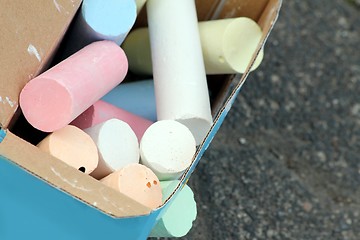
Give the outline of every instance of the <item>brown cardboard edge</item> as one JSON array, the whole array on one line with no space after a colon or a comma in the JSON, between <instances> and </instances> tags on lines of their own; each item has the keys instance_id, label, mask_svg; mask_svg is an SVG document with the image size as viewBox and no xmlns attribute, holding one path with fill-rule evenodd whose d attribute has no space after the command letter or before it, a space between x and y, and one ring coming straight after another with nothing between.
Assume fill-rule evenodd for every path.
<instances>
[{"instance_id":1,"label":"brown cardboard edge","mask_svg":"<svg viewBox=\"0 0 360 240\"><path fill-rule=\"evenodd\" d=\"M269 0L269 1L264 11L259 20L259 24L263 30L263 35L255 53L254 54L251 61L250 61L246 70L242 75L239 74L233 75L232 79L238 82L223 105L218 112L214 120L213 128L214 124L218 121L221 115L225 110L227 104L234 98L236 93L241 87L245 82L255 61L261 50L264 46L278 18L282 4L282 0ZM204 140L200 145L193 159L195 159L199 153L205 141L208 137L209 132ZM264 21L264 19L267 20L268 21Z\"/></svg>"},{"instance_id":2,"label":"brown cardboard edge","mask_svg":"<svg viewBox=\"0 0 360 240\"><path fill-rule=\"evenodd\" d=\"M213 106L212 113L215 117L221 110L229 97L231 96L232 92L236 85L238 85L241 80L242 74L237 74L235 75L230 75L224 80L225 84L222 87L223 91L216 97L215 101L217 104ZM272 21L276 22L276 18L273 17L274 12L277 8L275 7L278 1L276 0L268 0L266 4L259 5L262 10L262 14L253 19L257 21L262 30L266 29L266 25ZM252 65L253 65L254 61L258 55L261 48L263 48L270 33L272 29L269 29L267 36L264 31L264 33L260 42L254 54L252 59L249 63L247 70L244 74L248 73L249 75L248 69L251 69ZM280 1L278 10L280 10L283 1ZM278 11L277 15L280 12Z\"/></svg>"},{"instance_id":3,"label":"brown cardboard edge","mask_svg":"<svg viewBox=\"0 0 360 240\"><path fill-rule=\"evenodd\" d=\"M64 36L72 20L82 4L82 0L78 0L76 1L72 1L68 3L73 5L73 11L67 12L66 17L68 19L63 26L64 28L59 31L57 36L55 37L56 41L52 42L49 48L50 51L42 57L42 61L36 68L32 73L28 73L34 77L36 76L46 69L50 63L53 56L58 47L60 41ZM4 115L0 116L0 127L9 128L13 124L17 117L20 113L18 97L13 103L9 105L5 105L3 111ZM18 95L23 86L19 82L14 83L17 85L19 90ZM54 0L54 4L60 6L58 2L56 4Z\"/></svg>"},{"instance_id":4,"label":"brown cardboard edge","mask_svg":"<svg viewBox=\"0 0 360 240\"><path fill-rule=\"evenodd\" d=\"M235 96L235 95L245 82L255 61L261 50L264 46L278 18L282 4L282 0L269 0L269 1L264 11L259 20L259 24L263 30L263 35L255 53L254 54L251 61L250 61L246 70L242 75L239 74L233 75L232 79L238 82L235 87L231 92L229 96L215 117L213 126L219 119L222 114L225 110L226 106ZM198 149L201 149L208 135L207 135L204 140L201 144ZM194 158L194 160L200 151L198 150Z\"/></svg>"},{"instance_id":5,"label":"brown cardboard edge","mask_svg":"<svg viewBox=\"0 0 360 240\"><path fill-rule=\"evenodd\" d=\"M254 54L252 59L249 63L247 68L244 74L240 75L240 74L233 75L231 81L228 85L232 85L233 82L237 82L236 86L231 92L223 105L217 113L212 126L202 143L199 146L194 156L193 157L191 165L189 166L180 179L180 182L175 189L171 195L166 199L161 207L171 200L172 196L185 184L185 179L193 165L195 164L195 161L200 153L201 150L204 146L204 144L209 136L209 134L214 127L215 123L218 122L220 117L226 109L226 107L236 96L237 92L242 86L245 82L256 59L259 53L264 46L271 32L274 27L279 15L282 4L282 0L269 0L269 1L264 10L258 21L259 24L263 30L263 35L256 52Z\"/></svg>"},{"instance_id":6,"label":"brown cardboard edge","mask_svg":"<svg viewBox=\"0 0 360 240\"><path fill-rule=\"evenodd\" d=\"M16 136L7 129L5 138L0 144L0 154L11 162L18 166L37 178L77 199L86 204L114 218L118 218L148 215L152 210L121 193L108 187L97 180L69 166L61 161L42 151L33 145Z\"/></svg>"}]
</instances>

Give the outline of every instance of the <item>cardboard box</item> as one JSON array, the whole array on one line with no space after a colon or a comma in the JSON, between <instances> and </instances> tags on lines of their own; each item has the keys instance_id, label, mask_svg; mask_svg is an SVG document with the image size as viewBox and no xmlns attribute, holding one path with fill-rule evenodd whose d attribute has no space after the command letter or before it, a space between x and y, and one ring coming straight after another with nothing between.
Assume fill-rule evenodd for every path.
<instances>
[{"instance_id":1,"label":"cardboard box","mask_svg":"<svg viewBox=\"0 0 360 240\"><path fill-rule=\"evenodd\" d=\"M214 125L197 151L191 166L181 178L181 183L170 199L162 206L154 211L113 190L87 175L83 174L41 151L31 144L12 133L12 125L19 115L18 96L23 86L33 77L45 70L58 47L69 25L81 3L81 0L54 0L22 1L0 0L0 28L3 32L0 41L0 48L3 56L0 60L0 121L1 125L0 136L0 239L108 239L112 238L125 239L146 239L156 221L181 187L188 179L219 128L246 79L253 62L269 35L277 19L282 2L282 0L230 0L226 1L214 0L196 0L199 20L245 16L250 17L258 22L263 31L263 37L245 74L216 76L209 77L209 86L212 87L212 77L217 79L214 89L218 88L212 103Z\"/></svg>"}]
</instances>

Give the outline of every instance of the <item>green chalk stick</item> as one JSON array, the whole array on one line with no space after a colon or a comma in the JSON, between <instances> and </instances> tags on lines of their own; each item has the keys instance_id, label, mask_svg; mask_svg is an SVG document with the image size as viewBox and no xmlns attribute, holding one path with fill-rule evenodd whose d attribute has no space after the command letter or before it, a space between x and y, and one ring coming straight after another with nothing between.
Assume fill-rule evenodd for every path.
<instances>
[{"instance_id":1,"label":"green chalk stick","mask_svg":"<svg viewBox=\"0 0 360 240\"><path fill-rule=\"evenodd\" d=\"M194 195L190 187L185 185L175 197L168 203L169 205L165 211L166 211L155 226L150 234L150 237L181 237L186 235L190 231L193 222L196 218L197 212L196 203L194 199ZM163 193L163 201L165 201L172 193L179 182L177 179L172 181L160 181Z\"/></svg>"}]
</instances>

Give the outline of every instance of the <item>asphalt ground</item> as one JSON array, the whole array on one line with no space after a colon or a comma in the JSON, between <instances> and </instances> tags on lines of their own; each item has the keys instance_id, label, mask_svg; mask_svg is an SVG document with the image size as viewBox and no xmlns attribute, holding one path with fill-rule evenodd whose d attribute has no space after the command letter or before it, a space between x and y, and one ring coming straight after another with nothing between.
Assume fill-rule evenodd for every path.
<instances>
[{"instance_id":1,"label":"asphalt ground","mask_svg":"<svg viewBox=\"0 0 360 240\"><path fill-rule=\"evenodd\" d=\"M191 231L182 239L354 239L360 239L360 49L360 2L356 0L291 0L284 0L279 19L265 47L265 57L260 67L250 75L219 131L190 179L189 185L195 193L198 209L198 216Z\"/></svg>"}]
</instances>

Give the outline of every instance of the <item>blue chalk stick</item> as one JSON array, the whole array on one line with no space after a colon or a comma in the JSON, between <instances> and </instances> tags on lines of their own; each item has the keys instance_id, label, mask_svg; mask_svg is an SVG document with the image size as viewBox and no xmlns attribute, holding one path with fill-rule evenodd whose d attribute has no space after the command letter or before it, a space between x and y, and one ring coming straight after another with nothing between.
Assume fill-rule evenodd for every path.
<instances>
[{"instance_id":1,"label":"blue chalk stick","mask_svg":"<svg viewBox=\"0 0 360 240\"><path fill-rule=\"evenodd\" d=\"M89 44L96 41L107 40L114 41L116 44L121 45L134 24L137 16L136 9L136 2L133 0L83 0L82 6L68 31L65 39L64 39L62 48L59 54L59 60L63 60Z\"/></svg>"},{"instance_id":2,"label":"blue chalk stick","mask_svg":"<svg viewBox=\"0 0 360 240\"><path fill-rule=\"evenodd\" d=\"M137 14L136 9L136 2L133 0L84 0L81 9L81 14L84 20L87 24L93 31L94 37L98 37L100 39L112 40L120 45L123 41L135 22Z\"/></svg>"},{"instance_id":3,"label":"blue chalk stick","mask_svg":"<svg viewBox=\"0 0 360 240\"><path fill-rule=\"evenodd\" d=\"M142 117L152 121L157 121L156 110L156 105L153 80L141 80L143 81L138 81L126 83L122 83L116 87L103 97L102 100Z\"/></svg>"}]
</instances>

